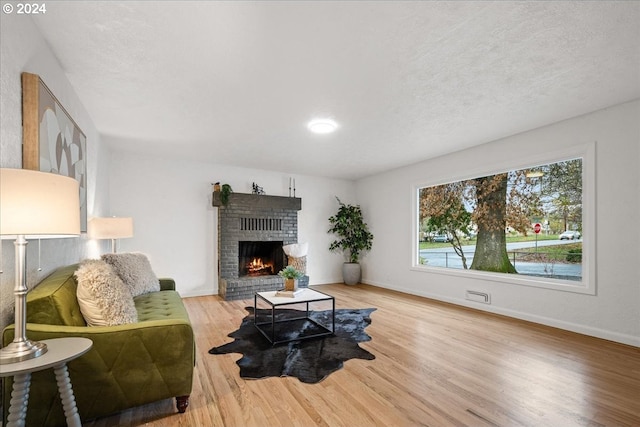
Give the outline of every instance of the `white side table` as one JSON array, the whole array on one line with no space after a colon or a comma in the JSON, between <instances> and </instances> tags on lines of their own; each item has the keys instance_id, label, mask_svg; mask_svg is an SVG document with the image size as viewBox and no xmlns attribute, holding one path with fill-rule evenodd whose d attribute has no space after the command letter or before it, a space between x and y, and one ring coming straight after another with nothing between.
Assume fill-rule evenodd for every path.
<instances>
[{"instance_id":1,"label":"white side table","mask_svg":"<svg viewBox=\"0 0 640 427\"><path fill-rule=\"evenodd\" d=\"M81 427L81 422L76 405L66 363L88 352L93 343L90 339L75 337L45 340L41 341L46 343L48 351L40 357L20 362L0 365L0 377L14 376L14 380L8 419L7 427L21 427L25 425L31 377L31 373L50 368L54 369L59 392L68 426Z\"/></svg>"}]
</instances>

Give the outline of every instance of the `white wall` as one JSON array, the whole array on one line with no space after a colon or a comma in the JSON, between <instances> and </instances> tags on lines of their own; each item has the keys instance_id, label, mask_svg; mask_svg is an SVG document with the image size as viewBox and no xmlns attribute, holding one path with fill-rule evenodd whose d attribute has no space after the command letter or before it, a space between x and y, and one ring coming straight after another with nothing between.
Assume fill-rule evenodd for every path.
<instances>
[{"instance_id":1,"label":"white wall","mask_svg":"<svg viewBox=\"0 0 640 427\"><path fill-rule=\"evenodd\" d=\"M135 251L147 254L157 275L176 279L178 291L184 296L217 294L217 209L211 206L212 182L229 183L235 192L250 193L253 181L263 187L268 195L287 196L289 176L281 173L199 162L175 160L117 150L112 153L110 187L111 215L130 216L134 218L134 238L119 240L119 252ZM299 242L309 242L310 246L307 262L307 270L311 284L340 282L342 257L327 250L332 238L326 231L329 227L328 219L338 208L335 195L346 201L353 200L354 182L296 175L296 196L302 198L302 209L299 213Z\"/></svg>"},{"instance_id":2,"label":"white wall","mask_svg":"<svg viewBox=\"0 0 640 427\"><path fill-rule=\"evenodd\" d=\"M449 155L357 181L357 196L375 237L373 249L363 260L363 280L367 283L503 314L638 346L640 342L640 274L638 268L640 260L640 199L638 191L640 187L640 100L603 110ZM596 141L596 161L597 295L587 295L525 286L474 278L410 270L412 257L412 187L418 183L426 183L448 176L459 176L464 170L475 170L485 167L489 170L510 161L518 162L546 150L554 151L576 145L588 144ZM464 292L468 289L490 292L492 305L477 304L464 300Z\"/></svg>"},{"instance_id":3,"label":"white wall","mask_svg":"<svg viewBox=\"0 0 640 427\"><path fill-rule=\"evenodd\" d=\"M88 215L97 215L106 210L108 205L108 152L103 146L94 124L67 79L62 68L30 18L26 16L1 14L0 19L0 98L1 105L0 124L0 167L22 168L22 118L21 73L25 71L39 75L87 136L88 171L87 186ZM94 242L89 242L84 235L78 238L47 240L42 240L41 271L37 271L38 263L37 242L30 242L27 251L28 286L31 287L59 266L76 262L100 250ZM13 290L15 279L13 241L3 240L2 244L0 286L0 328L13 321Z\"/></svg>"}]
</instances>

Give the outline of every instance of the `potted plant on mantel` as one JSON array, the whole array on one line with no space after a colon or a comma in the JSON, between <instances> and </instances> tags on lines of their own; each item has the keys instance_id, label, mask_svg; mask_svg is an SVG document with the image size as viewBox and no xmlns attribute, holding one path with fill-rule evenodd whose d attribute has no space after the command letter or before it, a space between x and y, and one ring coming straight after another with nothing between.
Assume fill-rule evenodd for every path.
<instances>
[{"instance_id":1,"label":"potted plant on mantel","mask_svg":"<svg viewBox=\"0 0 640 427\"><path fill-rule=\"evenodd\" d=\"M336 198L340 206L338 212L329 218L331 227L327 232L336 234L339 238L331 243L329 249L332 251L341 251L347 256L348 262L343 263L343 279L346 284L352 285L358 283L361 278L361 267L359 263L359 257L362 252L370 250L372 246L373 236L369 231L367 225L364 221L361 209L359 205L343 204L337 196Z\"/></svg>"}]
</instances>

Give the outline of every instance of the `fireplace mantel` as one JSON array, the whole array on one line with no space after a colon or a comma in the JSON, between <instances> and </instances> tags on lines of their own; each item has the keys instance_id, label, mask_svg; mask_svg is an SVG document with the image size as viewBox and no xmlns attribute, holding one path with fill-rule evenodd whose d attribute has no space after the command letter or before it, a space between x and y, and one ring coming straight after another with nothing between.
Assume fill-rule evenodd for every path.
<instances>
[{"instance_id":1,"label":"fireplace mantel","mask_svg":"<svg viewBox=\"0 0 640 427\"><path fill-rule=\"evenodd\" d=\"M236 205L240 205L257 209L276 209L293 210L297 211L301 210L302 198L277 196L261 195L241 193L231 193L229 196L229 200L227 206ZM224 207L220 199L220 192L213 192L212 205L216 207Z\"/></svg>"}]
</instances>

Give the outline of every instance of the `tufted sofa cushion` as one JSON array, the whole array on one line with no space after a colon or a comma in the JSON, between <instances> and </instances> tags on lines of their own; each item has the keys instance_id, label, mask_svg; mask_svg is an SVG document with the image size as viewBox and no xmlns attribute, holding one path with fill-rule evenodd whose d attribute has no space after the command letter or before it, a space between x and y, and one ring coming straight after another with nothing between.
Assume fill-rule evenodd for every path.
<instances>
[{"instance_id":1,"label":"tufted sofa cushion","mask_svg":"<svg viewBox=\"0 0 640 427\"><path fill-rule=\"evenodd\" d=\"M189 318L185 308L181 301L180 295L175 291L164 291L162 292L155 292L141 295L134 298L134 302L138 313L138 318L139 322L156 320L177 319L181 319L188 322Z\"/></svg>"}]
</instances>

